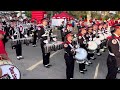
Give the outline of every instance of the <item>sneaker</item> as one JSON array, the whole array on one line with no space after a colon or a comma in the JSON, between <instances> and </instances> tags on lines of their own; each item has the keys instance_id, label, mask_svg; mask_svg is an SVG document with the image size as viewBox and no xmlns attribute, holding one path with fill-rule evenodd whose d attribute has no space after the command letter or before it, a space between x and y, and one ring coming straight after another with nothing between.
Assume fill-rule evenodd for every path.
<instances>
[{"instance_id":1,"label":"sneaker","mask_svg":"<svg viewBox=\"0 0 120 90\"><path fill-rule=\"evenodd\" d=\"M20 58L21 57L17 56L17 59L20 60Z\"/></svg>"},{"instance_id":2,"label":"sneaker","mask_svg":"<svg viewBox=\"0 0 120 90\"><path fill-rule=\"evenodd\" d=\"M71 78L69 79L73 79L75 78Z\"/></svg>"}]
</instances>

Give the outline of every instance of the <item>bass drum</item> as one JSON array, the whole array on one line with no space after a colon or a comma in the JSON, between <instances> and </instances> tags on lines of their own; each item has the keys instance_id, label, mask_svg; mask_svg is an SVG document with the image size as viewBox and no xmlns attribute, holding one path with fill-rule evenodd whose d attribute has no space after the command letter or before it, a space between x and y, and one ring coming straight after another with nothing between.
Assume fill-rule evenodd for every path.
<instances>
[{"instance_id":1,"label":"bass drum","mask_svg":"<svg viewBox=\"0 0 120 90\"><path fill-rule=\"evenodd\" d=\"M5 60L0 60L0 79L20 79L21 77L21 75L19 69L10 62L11 61Z\"/></svg>"},{"instance_id":2,"label":"bass drum","mask_svg":"<svg viewBox=\"0 0 120 90\"><path fill-rule=\"evenodd\" d=\"M98 47L97 43L93 41L89 41L88 44L88 48L89 50L93 50L93 51L97 49Z\"/></svg>"},{"instance_id":3,"label":"bass drum","mask_svg":"<svg viewBox=\"0 0 120 90\"><path fill-rule=\"evenodd\" d=\"M79 62L83 61L87 58L87 54L88 55L86 50L83 48L79 48L75 50L76 52L75 59Z\"/></svg>"}]
</instances>

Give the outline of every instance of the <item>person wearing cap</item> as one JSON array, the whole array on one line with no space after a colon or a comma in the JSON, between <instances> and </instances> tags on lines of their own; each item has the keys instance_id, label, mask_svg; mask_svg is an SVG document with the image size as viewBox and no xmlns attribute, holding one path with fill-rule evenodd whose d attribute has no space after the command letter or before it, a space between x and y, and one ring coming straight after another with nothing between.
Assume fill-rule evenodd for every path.
<instances>
[{"instance_id":1,"label":"person wearing cap","mask_svg":"<svg viewBox=\"0 0 120 90\"><path fill-rule=\"evenodd\" d=\"M117 25L113 25L114 30L113 28L111 32L112 32L112 35L111 36L107 38L107 46L109 53L107 60L107 64L108 72L106 78L107 79L116 79L118 67L120 66L120 37L119 39L120 35L120 24L115 24Z\"/></svg>"},{"instance_id":2,"label":"person wearing cap","mask_svg":"<svg viewBox=\"0 0 120 90\"><path fill-rule=\"evenodd\" d=\"M59 28L59 30L60 28L61 38L64 43L64 37L65 39L64 34L64 29L65 29L64 25L64 21L63 21L60 26Z\"/></svg>"},{"instance_id":3,"label":"person wearing cap","mask_svg":"<svg viewBox=\"0 0 120 90\"><path fill-rule=\"evenodd\" d=\"M22 56L22 42L18 40L16 45L13 47L15 47L16 55L18 60L23 59L25 58ZM16 27L16 30L13 36L13 39L18 39L23 38L23 34L21 32L19 27Z\"/></svg>"},{"instance_id":4,"label":"person wearing cap","mask_svg":"<svg viewBox=\"0 0 120 90\"><path fill-rule=\"evenodd\" d=\"M38 37L40 40L41 47L43 59L43 63L44 67L49 68L53 65L50 64L50 51L49 53L45 53L44 45L46 45L46 43L44 42L46 39L45 35L44 37L43 34L44 36L46 29L47 31L48 21L45 17L43 20L42 18L42 26L39 28L38 33Z\"/></svg>"},{"instance_id":5,"label":"person wearing cap","mask_svg":"<svg viewBox=\"0 0 120 90\"><path fill-rule=\"evenodd\" d=\"M94 24L93 27L93 34L94 38L99 38L99 33L100 35L99 29L99 25L98 24ZM98 49L97 47L96 52L97 56L101 56L100 49L100 45L98 45Z\"/></svg>"},{"instance_id":6,"label":"person wearing cap","mask_svg":"<svg viewBox=\"0 0 120 90\"><path fill-rule=\"evenodd\" d=\"M105 21L103 26L104 32L104 34L109 34L108 25ZM104 49L106 49L106 40L105 38L103 45Z\"/></svg>"},{"instance_id":7,"label":"person wearing cap","mask_svg":"<svg viewBox=\"0 0 120 90\"><path fill-rule=\"evenodd\" d=\"M103 23L101 23L98 28L99 28L98 33L104 35ZM105 52L104 45L104 40L101 40L102 43L100 45L100 52L104 52ZM104 37L104 36L103 35L103 37ZM101 53L101 54L102 54L103 53Z\"/></svg>"},{"instance_id":8,"label":"person wearing cap","mask_svg":"<svg viewBox=\"0 0 120 90\"><path fill-rule=\"evenodd\" d=\"M4 37L5 32L1 30L0 31L0 60L4 59L5 60L10 60L8 57L8 55L5 49L5 47L2 40Z\"/></svg>"},{"instance_id":9,"label":"person wearing cap","mask_svg":"<svg viewBox=\"0 0 120 90\"><path fill-rule=\"evenodd\" d=\"M87 44L85 36L86 32L86 27L84 27L86 26L82 27L78 34L78 42L81 48L87 49L86 48L86 46ZM84 62L80 62L79 65L79 72L83 74L85 73L83 72L88 70L86 69L85 68L85 63L87 62L82 61ZM88 62L88 64L89 64L89 63Z\"/></svg>"},{"instance_id":10,"label":"person wearing cap","mask_svg":"<svg viewBox=\"0 0 120 90\"><path fill-rule=\"evenodd\" d=\"M69 79L73 79L74 75L74 63L75 61L74 56L76 53L74 47L74 45L72 43L73 37L71 33L70 33L66 35L66 39L64 43L64 51L65 49L64 57L66 65L66 78Z\"/></svg>"},{"instance_id":11,"label":"person wearing cap","mask_svg":"<svg viewBox=\"0 0 120 90\"><path fill-rule=\"evenodd\" d=\"M33 33L33 41L32 46L35 47L36 47L37 37L37 28L35 24L33 27L33 31L32 29Z\"/></svg>"},{"instance_id":12,"label":"person wearing cap","mask_svg":"<svg viewBox=\"0 0 120 90\"><path fill-rule=\"evenodd\" d=\"M88 41L86 42L93 41L94 36L93 32L93 28L92 25L89 25L87 29L86 39ZM87 61L89 64L88 65L93 63L90 61L91 59L94 60L96 59L94 53L95 52L92 52L88 49L87 48L88 56L87 57L88 61ZM88 47L88 43L87 46ZM86 63L86 64L87 64L88 63Z\"/></svg>"},{"instance_id":13,"label":"person wearing cap","mask_svg":"<svg viewBox=\"0 0 120 90\"><path fill-rule=\"evenodd\" d=\"M72 32L71 28L72 28L72 25L71 24L67 24L67 26L66 29L64 30L64 37L68 34ZM64 38L64 39L66 39Z\"/></svg>"}]
</instances>

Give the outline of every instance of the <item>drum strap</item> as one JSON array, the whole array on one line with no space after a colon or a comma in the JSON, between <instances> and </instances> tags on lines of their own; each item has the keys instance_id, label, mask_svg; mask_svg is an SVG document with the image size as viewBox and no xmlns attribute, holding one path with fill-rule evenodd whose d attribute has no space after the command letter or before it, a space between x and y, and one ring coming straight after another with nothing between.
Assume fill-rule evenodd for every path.
<instances>
[{"instance_id":1,"label":"drum strap","mask_svg":"<svg viewBox=\"0 0 120 90\"><path fill-rule=\"evenodd\" d=\"M71 45L73 44L69 44L69 46L73 49L75 48Z\"/></svg>"}]
</instances>

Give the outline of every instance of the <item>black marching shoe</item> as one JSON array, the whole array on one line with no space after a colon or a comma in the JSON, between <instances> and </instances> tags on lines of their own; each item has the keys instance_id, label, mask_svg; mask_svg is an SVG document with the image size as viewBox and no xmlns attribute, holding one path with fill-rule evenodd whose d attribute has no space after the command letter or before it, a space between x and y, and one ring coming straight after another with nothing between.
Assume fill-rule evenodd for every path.
<instances>
[{"instance_id":1,"label":"black marching shoe","mask_svg":"<svg viewBox=\"0 0 120 90\"><path fill-rule=\"evenodd\" d=\"M93 60L97 59L93 56L93 57L90 58Z\"/></svg>"},{"instance_id":2,"label":"black marching shoe","mask_svg":"<svg viewBox=\"0 0 120 90\"><path fill-rule=\"evenodd\" d=\"M31 46L36 47L38 45L33 45Z\"/></svg>"},{"instance_id":3,"label":"black marching shoe","mask_svg":"<svg viewBox=\"0 0 120 90\"><path fill-rule=\"evenodd\" d=\"M97 53L97 56L101 56L101 53Z\"/></svg>"},{"instance_id":4,"label":"black marching shoe","mask_svg":"<svg viewBox=\"0 0 120 90\"><path fill-rule=\"evenodd\" d=\"M21 57L17 56L17 59L20 60L20 58Z\"/></svg>"},{"instance_id":5,"label":"black marching shoe","mask_svg":"<svg viewBox=\"0 0 120 90\"><path fill-rule=\"evenodd\" d=\"M44 67L49 68L53 65L48 64L46 65L44 65Z\"/></svg>"},{"instance_id":6,"label":"black marching shoe","mask_svg":"<svg viewBox=\"0 0 120 90\"><path fill-rule=\"evenodd\" d=\"M118 68L117 73L120 73L120 68Z\"/></svg>"},{"instance_id":7,"label":"black marching shoe","mask_svg":"<svg viewBox=\"0 0 120 90\"><path fill-rule=\"evenodd\" d=\"M83 71L87 71L87 69L83 69Z\"/></svg>"},{"instance_id":8,"label":"black marching shoe","mask_svg":"<svg viewBox=\"0 0 120 90\"><path fill-rule=\"evenodd\" d=\"M24 59L24 57L22 56L18 56L21 58L19 59Z\"/></svg>"},{"instance_id":9,"label":"black marching shoe","mask_svg":"<svg viewBox=\"0 0 120 90\"><path fill-rule=\"evenodd\" d=\"M84 74L84 71L80 71L82 70L78 71L83 74Z\"/></svg>"}]
</instances>

